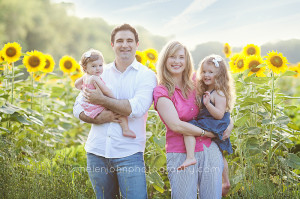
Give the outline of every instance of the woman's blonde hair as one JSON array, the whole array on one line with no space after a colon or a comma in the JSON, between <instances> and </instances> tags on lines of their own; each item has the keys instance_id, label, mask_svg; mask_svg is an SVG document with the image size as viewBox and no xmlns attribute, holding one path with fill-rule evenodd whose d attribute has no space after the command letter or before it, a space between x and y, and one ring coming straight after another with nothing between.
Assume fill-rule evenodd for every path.
<instances>
[{"instance_id":1,"label":"woman's blonde hair","mask_svg":"<svg viewBox=\"0 0 300 199\"><path fill-rule=\"evenodd\" d=\"M167 60L170 56L174 55L177 51L183 48L185 52L185 60L186 66L183 72L182 76L182 80L183 84L182 93L185 98L187 98L188 94L193 90L193 83L191 77L194 69L192 59L190 53L184 45L177 41L171 41L165 45L159 55L157 66L158 76L158 84L166 87L168 91L168 95L171 96L174 94L175 88L175 83L170 72L167 68Z\"/></svg>"},{"instance_id":2,"label":"woman's blonde hair","mask_svg":"<svg viewBox=\"0 0 300 199\"><path fill-rule=\"evenodd\" d=\"M101 58L102 58L104 64L104 59L102 53L100 51L93 49L91 49L82 54L80 62L80 64L83 70L86 71L87 64L90 62L96 61L97 60Z\"/></svg>"},{"instance_id":3,"label":"woman's blonde hair","mask_svg":"<svg viewBox=\"0 0 300 199\"><path fill-rule=\"evenodd\" d=\"M222 57L220 56L212 54L206 57L200 62L199 67L197 71L197 79L196 83L197 99L198 106L201 108L202 104L201 102L201 98L203 95L205 91L207 91L208 87L204 83L202 79L201 73L203 72L203 67L204 65L208 65L211 67L215 67L218 69L217 73L215 76L215 88L216 92L221 91L223 92L226 98L226 107L227 111L229 111L233 108L235 100L235 89L233 80L226 64L226 63ZM217 62L219 66L220 67L216 67L216 62ZM219 57L220 61L215 61L219 59Z\"/></svg>"}]
</instances>

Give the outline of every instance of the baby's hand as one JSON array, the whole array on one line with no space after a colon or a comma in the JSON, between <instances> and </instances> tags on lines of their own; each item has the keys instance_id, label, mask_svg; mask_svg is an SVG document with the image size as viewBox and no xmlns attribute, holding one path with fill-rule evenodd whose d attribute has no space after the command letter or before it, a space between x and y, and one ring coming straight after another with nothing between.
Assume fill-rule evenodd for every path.
<instances>
[{"instance_id":1,"label":"baby's hand","mask_svg":"<svg viewBox=\"0 0 300 199\"><path fill-rule=\"evenodd\" d=\"M203 101L203 103L206 107L210 102L210 92L206 91L205 93L204 91Z\"/></svg>"}]
</instances>

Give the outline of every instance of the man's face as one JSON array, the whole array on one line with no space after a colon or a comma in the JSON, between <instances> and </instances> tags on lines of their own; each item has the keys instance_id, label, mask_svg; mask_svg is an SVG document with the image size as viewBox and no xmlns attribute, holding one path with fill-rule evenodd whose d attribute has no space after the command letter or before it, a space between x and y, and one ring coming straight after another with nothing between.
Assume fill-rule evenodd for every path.
<instances>
[{"instance_id":1,"label":"man's face","mask_svg":"<svg viewBox=\"0 0 300 199\"><path fill-rule=\"evenodd\" d=\"M138 43L136 43L134 35L131 31L127 30L123 30L125 31L120 31L116 33L114 42L112 44L113 49L115 53L117 59L132 60L135 58L135 54L138 46Z\"/></svg>"}]
</instances>

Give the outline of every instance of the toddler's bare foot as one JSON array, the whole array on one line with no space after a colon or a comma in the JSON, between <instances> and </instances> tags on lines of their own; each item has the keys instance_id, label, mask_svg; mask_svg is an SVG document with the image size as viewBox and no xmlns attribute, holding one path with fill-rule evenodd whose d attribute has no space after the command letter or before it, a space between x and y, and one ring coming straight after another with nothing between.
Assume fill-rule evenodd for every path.
<instances>
[{"instance_id":1,"label":"toddler's bare foot","mask_svg":"<svg viewBox=\"0 0 300 199\"><path fill-rule=\"evenodd\" d=\"M176 169L180 170L184 170L186 167L196 164L197 162L195 158L187 158L183 163L183 164Z\"/></svg>"},{"instance_id":2,"label":"toddler's bare foot","mask_svg":"<svg viewBox=\"0 0 300 199\"><path fill-rule=\"evenodd\" d=\"M229 191L231 186L230 187L230 182L226 182L228 183L222 183L222 196L226 196Z\"/></svg>"},{"instance_id":3,"label":"toddler's bare foot","mask_svg":"<svg viewBox=\"0 0 300 199\"><path fill-rule=\"evenodd\" d=\"M133 131L129 130L123 130L123 136L127 137L136 138L136 135Z\"/></svg>"}]
</instances>

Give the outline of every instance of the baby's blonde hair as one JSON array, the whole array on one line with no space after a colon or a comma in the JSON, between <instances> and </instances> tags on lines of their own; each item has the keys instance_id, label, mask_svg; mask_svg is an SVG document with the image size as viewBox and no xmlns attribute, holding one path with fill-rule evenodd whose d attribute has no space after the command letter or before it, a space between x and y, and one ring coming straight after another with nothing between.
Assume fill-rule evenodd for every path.
<instances>
[{"instance_id":1,"label":"baby's blonde hair","mask_svg":"<svg viewBox=\"0 0 300 199\"><path fill-rule=\"evenodd\" d=\"M104 59L102 53L100 51L93 49L91 49L87 51L81 56L80 64L84 71L86 71L87 64L90 62L96 61L97 60L101 58L102 58L102 59L104 63Z\"/></svg>"},{"instance_id":2,"label":"baby's blonde hair","mask_svg":"<svg viewBox=\"0 0 300 199\"><path fill-rule=\"evenodd\" d=\"M212 54L206 57L200 62L199 67L197 71L197 80L196 82L197 100L198 105L201 109L202 104L201 101L201 97L208 88L205 84L202 79L201 73L203 72L203 67L205 63L211 67L215 67L219 70L215 76L215 88L216 92L221 91L223 92L226 98L226 110L228 111L232 110L233 107L235 102L235 89L233 80L224 59L217 55ZM213 61L216 57L221 58L221 61L217 61L219 65L219 67L216 67L215 63L216 61Z\"/></svg>"}]
</instances>

